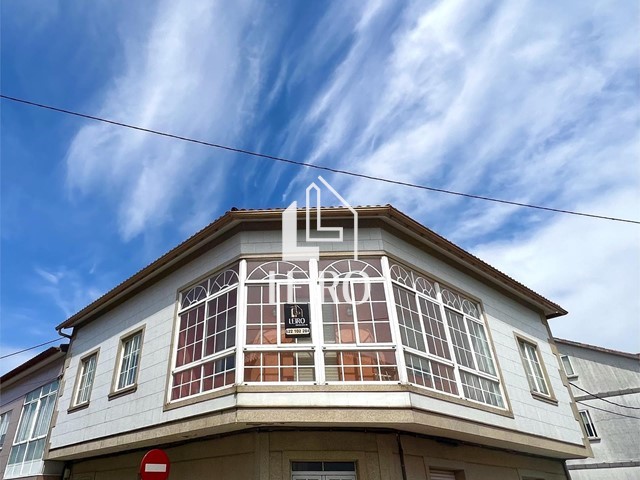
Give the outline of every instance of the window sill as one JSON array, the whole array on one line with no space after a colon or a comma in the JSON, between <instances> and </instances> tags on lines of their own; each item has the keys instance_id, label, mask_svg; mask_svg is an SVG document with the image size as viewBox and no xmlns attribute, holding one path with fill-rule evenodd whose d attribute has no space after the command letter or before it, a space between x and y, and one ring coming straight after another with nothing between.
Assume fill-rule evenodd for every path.
<instances>
[{"instance_id":1,"label":"window sill","mask_svg":"<svg viewBox=\"0 0 640 480\"><path fill-rule=\"evenodd\" d=\"M80 410L82 410L89 407L90 402L86 402L81 404L75 405L71 407L67 410L67 413L71 413Z\"/></svg>"},{"instance_id":2,"label":"window sill","mask_svg":"<svg viewBox=\"0 0 640 480\"><path fill-rule=\"evenodd\" d=\"M132 385L113 392L108 393L108 401L130 394L136 391L137 391L137 384Z\"/></svg>"},{"instance_id":3,"label":"window sill","mask_svg":"<svg viewBox=\"0 0 640 480\"><path fill-rule=\"evenodd\" d=\"M588 437L588 441L591 443L599 443L601 440L601 438L599 437Z\"/></svg>"},{"instance_id":4,"label":"window sill","mask_svg":"<svg viewBox=\"0 0 640 480\"><path fill-rule=\"evenodd\" d=\"M538 400L554 405L558 406L558 400L550 396L549 396L535 392L532 391L531 394L534 399Z\"/></svg>"}]
</instances>

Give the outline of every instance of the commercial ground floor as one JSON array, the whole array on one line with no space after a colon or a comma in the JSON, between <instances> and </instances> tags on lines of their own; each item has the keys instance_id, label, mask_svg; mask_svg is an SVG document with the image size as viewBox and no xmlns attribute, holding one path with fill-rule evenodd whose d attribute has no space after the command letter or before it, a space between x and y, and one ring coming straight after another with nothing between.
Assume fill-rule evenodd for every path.
<instances>
[{"instance_id":1,"label":"commercial ground floor","mask_svg":"<svg viewBox=\"0 0 640 480\"><path fill-rule=\"evenodd\" d=\"M267 431L256 430L204 440L187 440L182 444L164 447L171 461L170 476L172 480L426 480L567 480L562 460L537 457L448 441L418 437L414 435L392 432L360 431L321 431L315 430L293 431ZM66 463L71 472L70 480L134 480L138 478L138 468L146 449L90 459L80 459Z\"/></svg>"}]
</instances>

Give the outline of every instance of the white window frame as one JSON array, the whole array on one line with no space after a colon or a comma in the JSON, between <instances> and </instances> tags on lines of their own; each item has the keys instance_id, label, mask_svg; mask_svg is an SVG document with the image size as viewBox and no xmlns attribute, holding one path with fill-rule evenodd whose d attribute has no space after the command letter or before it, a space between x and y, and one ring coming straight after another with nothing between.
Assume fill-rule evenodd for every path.
<instances>
[{"instance_id":1,"label":"white window frame","mask_svg":"<svg viewBox=\"0 0 640 480\"><path fill-rule=\"evenodd\" d=\"M30 447L44 441L49 433L56 402L59 386L59 378L28 393L25 399L4 474L5 479L21 477L41 474L43 467L43 457L46 446L43 442L40 457L27 461L26 458ZM18 453L21 448L25 449L20 453L22 458L19 462L9 463L14 450ZM25 417L28 408L35 404L34 410L30 412L29 417ZM43 411L43 405L45 401L48 408ZM23 420L29 422L25 427ZM47 416L41 418L41 414ZM41 430L39 434L37 430Z\"/></svg>"},{"instance_id":2,"label":"white window frame","mask_svg":"<svg viewBox=\"0 0 640 480\"><path fill-rule=\"evenodd\" d=\"M295 293L295 288L299 286L306 286L308 290L310 308L313 309L317 296L312 278L317 278L317 265L314 260L307 262L290 262L269 258L264 259L253 259L249 261L259 261L260 265L246 272L246 277L242 283L244 303L243 317L238 320L243 326L237 330L242 330L243 340L242 350L236 368L242 370L242 383L246 385L285 385L289 384L304 385L318 384L318 356L316 352L318 345L317 331L314 327L316 322L312 322L311 341L303 342L282 343L282 306L287 302L281 298L281 287L287 287L287 294L290 287ZM248 382L244 374L246 354L257 353L274 353L279 354L284 352L293 353L310 353L313 363L314 380L289 382L285 381L272 381ZM276 321L276 344L246 344L246 338L248 307L248 291L251 286L269 286L271 281L274 286ZM268 264L275 264L277 271L273 277L251 278L252 274ZM289 277L279 273L280 266L287 264L296 266L291 270L298 274L302 272L305 276L301 278ZM307 263L307 270L302 269L297 263Z\"/></svg>"},{"instance_id":3,"label":"white window frame","mask_svg":"<svg viewBox=\"0 0 640 480\"><path fill-rule=\"evenodd\" d=\"M597 435L597 430L595 424L591 416L589 411L586 409L582 409L584 410L579 410L580 419L584 428L584 430L589 440L597 440L601 438ZM593 435L590 435L589 428L593 431Z\"/></svg>"},{"instance_id":4,"label":"white window frame","mask_svg":"<svg viewBox=\"0 0 640 480\"><path fill-rule=\"evenodd\" d=\"M413 276L417 275L432 284L435 290L435 297L426 294L407 284L395 279L389 274L389 280L392 287L397 286L406 290L415 295L415 301L419 318L422 323L423 314L420 299L430 301L438 306L445 331L445 336L450 358L448 359L429 353L426 331L423 324L422 331L426 352L402 345L399 338L400 350L425 359L453 367L458 391L458 395L421 385L415 386L441 394L463 399L481 405L504 410L508 408L503 384L499 376L499 368L494 348L482 310L480 303L450 287L442 284L423 274L405 266L394 259L392 264L401 268L408 274ZM502 407L467 397L464 392L464 387L461 376L461 371L485 379L498 385ZM458 363L451 335L449 320L446 313L447 309L463 317L462 321L465 327L465 334L471 354L473 366L469 367ZM483 328L491 356L491 360L495 371L495 376L479 369L477 357L479 353L476 349L469 330L469 322L474 322ZM459 307L446 303L443 298L443 289L460 296L463 303L468 304L476 309L479 318L475 318L463 309L463 304ZM395 296L392 295L389 305L394 311L395 317ZM400 329L399 319L395 318L396 323Z\"/></svg>"},{"instance_id":5,"label":"white window frame","mask_svg":"<svg viewBox=\"0 0 640 480\"><path fill-rule=\"evenodd\" d=\"M174 330L168 386L166 394L166 404L174 403L208 394L230 386L230 384L204 391L202 389L204 377L200 378L201 385L200 392L172 400L172 395L175 374L180 373L205 364L231 356L234 356L235 384L238 384L238 366L237 349L240 342L240 316L244 310L241 303L247 303L243 294L243 283L246 270L246 262L242 260L229 263L209 273L203 278L180 289L178 300L178 310L175 316ZM180 328L180 315L189 310L204 305L211 300L227 294L236 288L236 325L235 345L180 366L176 366ZM222 287L213 294L209 294L209 287L205 296L186 305L183 305L185 297L193 288L205 282L221 279L230 272L237 276L237 282ZM203 350L207 336L205 330L203 334ZM205 326L207 321L205 309ZM237 271L233 269L237 267Z\"/></svg>"},{"instance_id":6,"label":"white window frame","mask_svg":"<svg viewBox=\"0 0 640 480\"><path fill-rule=\"evenodd\" d=\"M577 378L578 376L572 363L571 360L570 356L565 354L561 354L560 358L562 367L567 377L567 378L574 379L572 378ZM568 364L571 371L571 373L568 372L566 366Z\"/></svg>"},{"instance_id":7,"label":"white window frame","mask_svg":"<svg viewBox=\"0 0 640 480\"><path fill-rule=\"evenodd\" d=\"M89 405L97 371L99 352L99 348L81 357L79 362L75 388L74 391L71 408L82 407ZM86 398L81 400L80 395L83 390L87 391ZM87 368L90 366L93 360L92 370L90 370L90 374L86 373Z\"/></svg>"},{"instance_id":8,"label":"white window frame","mask_svg":"<svg viewBox=\"0 0 640 480\"><path fill-rule=\"evenodd\" d=\"M534 397L556 401L551 385L550 379L541 355L540 348L536 342L516 333L514 333L517 342L517 346L531 393ZM541 379L536 374L535 364L540 368Z\"/></svg>"},{"instance_id":9,"label":"white window frame","mask_svg":"<svg viewBox=\"0 0 640 480\"><path fill-rule=\"evenodd\" d=\"M12 411L10 410L5 412L0 415L0 450L1 450L6 439L6 435L8 428Z\"/></svg>"},{"instance_id":10,"label":"white window frame","mask_svg":"<svg viewBox=\"0 0 640 480\"><path fill-rule=\"evenodd\" d=\"M124 335L120 339L118 349L118 354L111 391L112 394L122 393L125 391L131 390L137 386L138 378L140 370L140 365L142 354L142 349L144 337L144 326ZM130 342L134 342L136 338L139 338L137 348L134 355L132 350L127 354L127 346ZM128 372L134 369L133 377L131 382L120 385L120 381L124 374L126 374L125 381L128 376ZM135 354L136 362L135 367L131 368L130 362L125 365L125 358L128 354L130 360ZM122 370L126 365L127 371Z\"/></svg>"}]
</instances>

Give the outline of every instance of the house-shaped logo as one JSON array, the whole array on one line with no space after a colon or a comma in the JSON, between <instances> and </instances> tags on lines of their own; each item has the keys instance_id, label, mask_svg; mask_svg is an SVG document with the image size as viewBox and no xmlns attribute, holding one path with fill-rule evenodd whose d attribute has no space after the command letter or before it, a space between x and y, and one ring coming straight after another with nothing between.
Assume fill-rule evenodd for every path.
<instances>
[{"instance_id":1,"label":"house-shaped logo","mask_svg":"<svg viewBox=\"0 0 640 480\"><path fill-rule=\"evenodd\" d=\"M353 258L358 259L358 213L323 177L319 175L320 186L313 181L306 189L305 228L304 243L349 243L343 250L353 251ZM282 260L287 261L301 261L313 259L319 260L319 246L311 245L298 245L297 201L293 201L282 213ZM341 205L349 210L353 219L353 241L345 240L343 227L333 227L323 226L321 216L322 194L323 190L331 194L339 201ZM312 227L311 218L315 213L315 231Z\"/></svg>"}]
</instances>

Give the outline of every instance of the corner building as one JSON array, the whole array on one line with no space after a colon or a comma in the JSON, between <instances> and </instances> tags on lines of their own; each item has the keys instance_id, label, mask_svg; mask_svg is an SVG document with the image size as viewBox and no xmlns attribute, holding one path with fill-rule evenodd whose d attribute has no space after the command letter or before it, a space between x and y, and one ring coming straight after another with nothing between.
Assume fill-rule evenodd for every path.
<instances>
[{"instance_id":1,"label":"corner building","mask_svg":"<svg viewBox=\"0 0 640 480\"><path fill-rule=\"evenodd\" d=\"M384 480L388 479L551 480L567 478L564 460L588 457L591 453L546 321L566 311L389 206L358 208L358 260L353 258L353 222L348 209L323 208L323 226L344 227L344 243L320 243L320 260L282 262L281 210L231 211L58 326L74 329L47 458L65 462L72 480L136 479L141 456L151 448L165 448L171 460L171 479ZM309 333L291 338L284 332L287 303L309 306ZM304 241L304 217L300 211L299 236Z\"/></svg>"}]
</instances>

